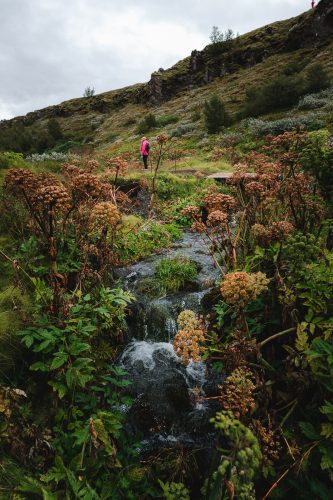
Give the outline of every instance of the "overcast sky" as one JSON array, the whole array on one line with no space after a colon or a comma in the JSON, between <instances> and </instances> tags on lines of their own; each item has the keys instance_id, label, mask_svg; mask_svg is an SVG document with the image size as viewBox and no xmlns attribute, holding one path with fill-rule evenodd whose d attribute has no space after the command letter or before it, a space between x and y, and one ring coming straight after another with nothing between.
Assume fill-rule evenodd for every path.
<instances>
[{"instance_id":1,"label":"overcast sky","mask_svg":"<svg viewBox=\"0 0 333 500\"><path fill-rule=\"evenodd\" d=\"M91 86L99 93L135 83L149 81L151 73L161 67L167 68L190 54L193 49L202 49L209 41L212 26L216 25L223 31L230 28L239 33L244 33L271 22L292 17L309 8L311 0L120 0L0 0L1 27L0 32L0 119L6 119L76 97L81 97L86 87Z\"/></svg>"}]
</instances>

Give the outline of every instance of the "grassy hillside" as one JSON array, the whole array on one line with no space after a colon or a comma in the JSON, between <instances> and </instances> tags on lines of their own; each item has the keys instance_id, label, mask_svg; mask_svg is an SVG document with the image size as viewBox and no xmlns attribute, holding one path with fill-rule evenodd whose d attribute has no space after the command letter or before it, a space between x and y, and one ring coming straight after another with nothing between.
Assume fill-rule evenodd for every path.
<instances>
[{"instance_id":1,"label":"grassy hillside","mask_svg":"<svg viewBox=\"0 0 333 500\"><path fill-rule=\"evenodd\" d=\"M209 45L201 52L194 51L191 56L179 62L170 69L153 74L150 81L145 84L139 84L87 98L74 99L0 123L0 138L16 129L27 131L32 134L41 135L47 130L48 119L54 118L59 122L63 135L64 149L77 148L86 151L96 150L117 152L127 150L130 144L136 144L140 135L137 129L138 122L150 112L167 122L170 114L177 123L158 127L152 132L153 136L162 130L169 133L179 125L192 124L192 136L194 131L200 136L204 131L202 111L204 101L215 94L222 98L229 112L235 117L243 107L247 89L252 87L257 88L277 77L289 66L296 66L298 75L304 75L314 63L321 63L333 78L333 41L331 28L325 28L326 21L330 24L331 8L328 1L322 0L317 9L306 12L300 16L284 21L274 23L239 37L229 45L218 43ZM39 151L50 149L47 143L41 143ZM318 37L310 34L319 27L320 31Z\"/></svg>"}]
</instances>

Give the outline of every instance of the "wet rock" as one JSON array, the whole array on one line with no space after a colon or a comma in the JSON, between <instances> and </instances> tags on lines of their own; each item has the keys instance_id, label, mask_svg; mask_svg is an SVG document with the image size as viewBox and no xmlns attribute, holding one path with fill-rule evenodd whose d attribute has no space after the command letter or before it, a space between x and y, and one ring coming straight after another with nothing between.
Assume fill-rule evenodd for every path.
<instances>
[{"instance_id":1,"label":"wet rock","mask_svg":"<svg viewBox=\"0 0 333 500\"><path fill-rule=\"evenodd\" d=\"M121 359L121 363L128 372L133 382L129 390L132 396L137 398L131 412L131 422L137 422L138 430L145 431L159 425L170 425L180 421L183 414L191 410L191 405L185 373L185 369L176 356L170 343L150 343L142 341L132 343L125 351Z\"/></svg>"}]
</instances>

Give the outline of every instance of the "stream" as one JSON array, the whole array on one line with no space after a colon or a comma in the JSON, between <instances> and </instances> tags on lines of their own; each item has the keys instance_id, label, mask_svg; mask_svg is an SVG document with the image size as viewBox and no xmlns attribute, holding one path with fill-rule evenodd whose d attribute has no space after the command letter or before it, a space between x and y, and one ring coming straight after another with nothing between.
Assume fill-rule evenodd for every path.
<instances>
[{"instance_id":1,"label":"stream","mask_svg":"<svg viewBox=\"0 0 333 500\"><path fill-rule=\"evenodd\" d=\"M208 372L206 365L202 362L194 363L192 360L186 368L174 352L172 342L177 330L177 315L185 309L190 309L199 314L205 314L205 302L209 301L209 295L220 278L219 272L215 267L212 259L199 234L185 231L173 248L165 250L133 265L117 269L116 276L122 280L124 287L136 296L136 302L132 309L128 319L128 325L130 341L124 350L119 362L120 366L128 372L132 381L129 393L135 401L127 415L127 425L130 431L143 437L143 446L149 449L184 444L191 446L206 445L212 430L209 420L215 413L214 403L208 401L206 397L215 393L218 384L222 383L222 377ZM198 271L197 278L188 290L158 298L153 298L145 294L145 280L154 276L156 264L163 258L174 258L186 257L197 263Z\"/></svg>"}]
</instances>

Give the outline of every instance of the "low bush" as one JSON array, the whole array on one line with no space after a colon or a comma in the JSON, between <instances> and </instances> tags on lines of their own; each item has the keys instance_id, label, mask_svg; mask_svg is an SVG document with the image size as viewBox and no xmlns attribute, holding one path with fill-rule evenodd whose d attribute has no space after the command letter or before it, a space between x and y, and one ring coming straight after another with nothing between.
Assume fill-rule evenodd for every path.
<instances>
[{"instance_id":1,"label":"low bush","mask_svg":"<svg viewBox=\"0 0 333 500\"><path fill-rule=\"evenodd\" d=\"M77 140L68 140L70 141L63 142L53 148L53 152L61 153L65 153L69 152L72 148L79 146L81 146L82 142Z\"/></svg>"},{"instance_id":2,"label":"low bush","mask_svg":"<svg viewBox=\"0 0 333 500\"><path fill-rule=\"evenodd\" d=\"M333 105L333 87L322 91L318 93L313 94L309 94L305 96L300 100L298 105L298 109L303 110L309 110L321 108Z\"/></svg>"},{"instance_id":3,"label":"low bush","mask_svg":"<svg viewBox=\"0 0 333 500\"><path fill-rule=\"evenodd\" d=\"M209 134L214 134L218 133L222 128L231 124L231 120L230 116L226 110L224 104L218 96L214 95L209 101L205 101L204 107L205 125Z\"/></svg>"},{"instance_id":4,"label":"low bush","mask_svg":"<svg viewBox=\"0 0 333 500\"><path fill-rule=\"evenodd\" d=\"M317 92L321 90L325 89L329 87L331 82L330 77L326 68L320 63L314 63L308 70L306 75L307 79L306 88L307 92Z\"/></svg>"},{"instance_id":5,"label":"low bush","mask_svg":"<svg viewBox=\"0 0 333 500\"><path fill-rule=\"evenodd\" d=\"M157 121L155 115L151 113L149 113L140 121L137 128L137 132L140 134L145 134L145 133L158 126Z\"/></svg>"},{"instance_id":6,"label":"low bush","mask_svg":"<svg viewBox=\"0 0 333 500\"><path fill-rule=\"evenodd\" d=\"M286 131L292 130L296 128L302 128L308 131L318 130L323 127L324 123L319 114L307 114L309 115L290 117L272 121L266 121L259 119L250 119L246 121L246 123L251 134L255 137L261 137L267 135L278 135Z\"/></svg>"},{"instance_id":7,"label":"low bush","mask_svg":"<svg viewBox=\"0 0 333 500\"><path fill-rule=\"evenodd\" d=\"M255 117L261 114L281 109L287 108L297 103L301 95L304 94L304 79L298 75L281 75L266 85L256 88L249 88L246 94L246 101L245 106L242 112L243 116L253 116Z\"/></svg>"},{"instance_id":8,"label":"low bush","mask_svg":"<svg viewBox=\"0 0 333 500\"><path fill-rule=\"evenodd\" d=\"M198 183L198 178L190 176L186 177L182 177L169 174L161 174L158 179L157 188L157 197L161 200L168 200L173 199L179 197L185 197L189 195L193 190Z\"/></svg>"},{"instance_id":9,"label":"low bush","mask_svg":"<svg viewBox=\"0 0 333 500\"><path fill-rule=\"evenodd\" d=\"M37 154L39 153L32 154L26 157L26 160L33 163L38 163L48 161L64 162L67 161L76 159L80 158L76 155L72 155L74 154L59 152L54 151L45 153Z\"/></svg>"},{"instance_id":10,"label":"low bush","mask_svg":"<svg viewBox=\"0 0 333 500\"><path fill-rule=\"evenodd\" d=\"M195 110L191 115L191 120L192 122L196 122L196 121L200 120L201 116L201 112L199 110Z\"/></svg>"},{"instance_id":11,"label":"low bush","mask_svg":"<svg viewBox=\"0 0 333 500\"><path fill-rule=\"evenodd\" d=\"M175 115L164 115L157 118L157 126L159 127L163 127L169 124L175 123L179 121L179 117L178 117Z\"/></svg>"},{"instance_id":12,"label":"low bush","mask_svg":"<svg viewBox=\"0 0 333 500\"><path fill-rule=\"evenodd\" d=\"M220 139L221 146L230 147L234 146L241 142L243 138L242 134L237 132L230 132L222 135L221 136L221 141Z\"/></svg>"},{"instance_id":13,"label":"low bush","mask_svg":"<svg viewBox=\"0 0 333 500\"><path fill-rule=\"evenodd\" d=\"M281 109L285 109L297 103L300 97L308 93L318 92L325 89L330 86L330 79L327 70L319 63L310 67L305 76L295 72L285 72L267 84L260 87L253 87L248 89L245 106L240 115L245 116L251 116L255 117L265 113Z\"/></svg>"},{"instance_id":14,"label":"low bush","mask_svg":"<svg viewBox=\"0 0 333 500\"><path fill-rule=\"evenodd\" d=\"M23 156L21 153L9 152L0 152L0 169L4 169L15 166L23 166L24 162Z\"/></svg>"},{"instance_id":15,"label":"low bush","mask_svg":"<svg viewBox=\"0 0 333 500\"><path fill-rule=\"evenodd\" d=\"M195 125L191 123L187 123L189 124L182 124L172 130L171 135L171 137L179 137L192 132L196 129Z\"/></svg>"},{"instance_id":16,"label":"low bush","mask_svg":"<svg viewBox=\"0 0 333 500\"><path fill-rule=\"evenodd\" d=\"M171 224L163 224L152 222L140 225L135 228L128 228L127 224L119 233L115 245L120 263L129 263L134 262L146 257L162 248L170 246L174 240L178 239L181 233L175 225Z\"/></svg>"},{"instance_id":17,"label":"low bush","mask_svg":"<svg viewBox=\"0 0 333 500\"><path fill-rule=\"evenodd\" d=\"M183 197L179 197L172 201L168 200L161 204L159 208L162 215L166 220L171 221L181 227L189 227L192 225L192 221L187 217L183 213L183 209L189 205L196 205L197 196L190 195Z\"/></svg>"},{"instance_id":18,"label":"low bush","mask_svg":"<svg viewBox=\"0 0 333 500\"><path fill-rule=\"evenodd\" d=\"M189 259L178 257L177 258L171 259L166 258L161 260L157 265L155 271L155 279L158 284L160 291L165 294L177 292L196 279L197 273L197 267L195 263Z\"/></svg>"}]
</instances>

